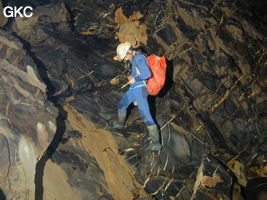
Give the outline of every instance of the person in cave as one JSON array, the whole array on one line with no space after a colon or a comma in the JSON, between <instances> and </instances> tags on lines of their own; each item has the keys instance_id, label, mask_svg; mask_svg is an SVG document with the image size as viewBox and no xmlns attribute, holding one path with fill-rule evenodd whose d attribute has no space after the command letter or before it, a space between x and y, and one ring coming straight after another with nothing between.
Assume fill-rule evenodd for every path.
<instances>
[{"instance_id":1,"label":"person in cave","mask_svg":"<svg viewBox=\"0 0 267 200\"><path fill-rule=\"evenodd\" d=\"M134 102L137 104L141 117L144 121L148 129L152 142L146 149L147 150L155 151L159 151L162 147L159 140L159 134L157 126L151 115L147 98L149 94L146 85L146 81L151 77L151 73L145 56L138 51L134 50L129 42L126 42L119 44L116 50L117 54L113 59L120 61L130 61L132 68L132 72L128 79L130 87L124 95L119 102L118 107L118 122L113 125L112 128L119 128L119 129L123 128L126 119L127 109L130 104Z\"/></svg>"}]
</instances>

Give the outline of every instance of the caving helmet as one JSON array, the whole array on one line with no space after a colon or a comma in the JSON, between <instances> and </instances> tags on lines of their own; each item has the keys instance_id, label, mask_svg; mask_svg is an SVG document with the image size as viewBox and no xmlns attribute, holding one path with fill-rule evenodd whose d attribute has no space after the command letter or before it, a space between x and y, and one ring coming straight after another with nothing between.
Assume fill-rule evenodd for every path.
<instances>
[{"instance_id":1,"label":"caving helmet","mask_svg":"<svg viewBox=\"0 0 267 200\"><path fill-rule=\"evenodd\" d=\"M128 50L130 49L131 45L129 42L126 42L119 44L116 50L117 56L116 56L118 61L122 61L126 55Z\"/></svg>"}]
</instances>

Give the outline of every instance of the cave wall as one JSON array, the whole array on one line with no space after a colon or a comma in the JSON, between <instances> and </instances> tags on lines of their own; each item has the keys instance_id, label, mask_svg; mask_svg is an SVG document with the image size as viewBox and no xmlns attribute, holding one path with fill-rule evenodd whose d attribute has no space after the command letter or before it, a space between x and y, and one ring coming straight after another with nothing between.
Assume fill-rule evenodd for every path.
<instances>
[{"instance_id":1,"label":"cave wall","mask_svg":"<svg viewBox=\"0 0 267 200\"><path fill-rule=\"evenodd\" d=\"M1 48L0 71L1 88L0 103L1 107L0 111L1 119L0 128L1 146L0 144L1 152L0 167L1 171L0 182L0 186L4 193L7 199L34 199L35 189L34 181L36 164L38 160L46 150L52 139L57 129L56 122L57 110L52 103L46 101L46 85L41 81L35 64L23 47L23 44L15 37L3 30L0 30L0 50Z\"/></svg>"},{"instance_id":2,"label":"cave wall","mask_svg":"<svg viewBox=\"0 0 267 200\"><path fill-rule=\"evenodd\" d=\"M264 21L266 17L259 7L247 1L217 1L139 1L66 1L62 3L47 5L36 8L34 17L27 19L17 18L1 34L3 71L10 69L13 62L18 59L26 59L23 70L32 75L32 69L38 78L35 87L22 90L15 81L26 81L10 76L2 76L7 86L3 86L5 91L14 91L7 88L15 88L28 97L40 94L38 103L44 101L59 110L59 115L53 114L54 119L61 116L53 133L48 132L49 138L41 139L45 145L34 153L42 157L38 164L39 168L35 172L36 159L28 166L31 192L29 199L33 199L34 185L38 186L34 198L79 199L199 199L241 199L241 188L245 188L250 180L261 177L266 179L266 28ZM126 82L124 65L111 61L117 44L129 38L129 34L135 36L132 42L148 53L155 53L166 56L168 60L167 79L165 87L157 97L150 98L151 107L158 124L161 128L161 137L163 148L159 154L143 151L149 141L146 128L140 119L138 110L134 107L126 123L126 129L120 132L105 130L109 123L116 118L117 103L124 91L119 88ZM36 111L29 111L20 119L20 114L25 112L25 108L18 107L16 102L11 108L14 120L20 120L16 124L22 137L14 137L17 145L19 138L31 138L31 148L38 146L33 138L38 137L39 132L29 131L27 127L36 127L31 119ZM37 109L41 120L47 122L46 103ZM1 184L0 188L8 195L21 191L17 189L8 189ZM47 147L55 131L56 147ZM3 152L8 152L6 137L3 133ZM10 53L11 49L23 49L21 55ZM114 85L109 81L118 75L119 84ZM3 98L8 101L14 97L7 92ZM5 168L8 161L7 156L1 163ZM36 102L27 99L27 104L35 106ZM34 183L33 176L37 177L44 175ZM14 152L19 152L21 148L14 146ZM55 174L60 174L60 179L55 178ZM5 175L2 182L9 180ZM38 2L30 1L38 7ZM39 125L40 130L46 129ZM28 160L22 156L21 160ZM9 166L16 166L15 162Z\"/></svg>"}]
</instances>

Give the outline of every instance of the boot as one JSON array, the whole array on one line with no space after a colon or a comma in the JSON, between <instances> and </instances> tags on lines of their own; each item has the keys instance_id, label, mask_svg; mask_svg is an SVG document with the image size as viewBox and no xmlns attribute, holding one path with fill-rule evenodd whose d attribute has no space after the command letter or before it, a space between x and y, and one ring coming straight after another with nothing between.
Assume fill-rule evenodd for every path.
<instances>
[{"instance_id":1,"label":"boot","mask_svg":"<svg viewBox=\"0 0 267 200\"><path fill-rule=\"evenodd\" d=\"M118 122L113 125L112 124L112 128L117 129L122 129L124 127L124 123L126 118L126 113L124 113L118 112Z\"/></svg>"},{"instance_id":2,"label":"boot","mask_svg":"<svg viewBox=\"0 0 267 200\"><path fill-rule=\"evenodd\" d=\"M149 133L149 134L151 138L152 142L146 149L147 150L156 151L160 151L162 147L159 141L159 134L158 129L156 125L151 125L153 126L147 126Z\"/></svg>"}]
</instances>

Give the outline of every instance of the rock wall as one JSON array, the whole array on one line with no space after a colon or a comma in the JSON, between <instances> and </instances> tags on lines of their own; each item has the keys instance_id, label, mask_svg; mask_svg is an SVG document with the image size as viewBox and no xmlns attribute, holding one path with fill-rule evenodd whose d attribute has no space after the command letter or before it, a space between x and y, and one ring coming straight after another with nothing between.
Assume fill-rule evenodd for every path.
<instances>
[{"instance_id":1,"label":"rock wall","mask_svg":"<svg viewBox=\"0 0 267 200\"><path fill-rule=\"evenodd\" d=\"M57 130L55 136L47 149L46 154L42 156L37 165L35 173L35 199L133 199L137 197L141 197L146 194L143 189L134 177L134 170L123 158L119 153L117 145L111 134L102 129L96 129L95 126L104 126L97 116L91 115L88 111L89 117L81 111L85 108L94 110L95 98L96 97L85 95L89 93L95 93L99 86L109 88L109 78L115 76L120 70L113 70L108 68L112 65L107 63L104 57L99 51L107 51L100 45L98 49L88 44L104 44L104 41L98 41L93 38L89 41L86 37L77 34L72 35L69 16L63 3L41 7L36 9L34 17L27 20L19 18L13 23L11 27L17 37L21 39L33 59L37 64L41 78L48 88L47 92L48 100L54 103L59 111L59 116L57 119ZM87 53L83 49L91 49L90 57L87 57ZM107 74L104 81L102 73ZM30 30L35 30L34 35ZM110 53L109 59L113 58ZM97 77L98 73L102 77ZM98 69L93 68L97 65ZM103 59L99 58L100 54ZM45 18L45 22L41 21Z\"/></svg>"},{"instance_id":2,"label":"rock wall","mask_svg":"<svg viewBox=\"0 0 267 200\"><path fill-rule=\"evenodd\" d=\"M10 110L9 122L16 131L16 135L13 149L21 158L20 164L29 170L26 176L30 182L28 199L193 199L201 200L218 199L239 199L263 196L267 188L261 183L266 181L266 28L266 14L255 4L248 1L171 1L103 1L99 2L80 0L71 2L66 0L65 3L47 5L35 9L34 17L26 20L18 18L7 28L10 32L2 31L0 40L3 45L0 52L3 73L1 80L6 85L3 99L16 99L13 104L3 103L3 110ZM130 32L134 37L133 43L148 52L166 56L168 60L167 79L164 88L158 96L150 98L151 110L161 130L161 137L163 148L159 154L143 151L149 142L147 130L140 118L137 108L133 108L126 124L126 128L121 131L109 131L105 129L117 116L117 103L125 91L120 88L126 81L127 65L112 61L117 44L127 38ZM25 109L26 104L32 106L37 104L33 100L20 104L17 95L46 102L32 111ZM20 194L21 188L8 189L2 182L0 187L5 194ZM2 134L3 152L9 152L7 134ZM29 155L33 158L40 157L35 171L36 159L29 161L25 167ZM46 122L54 122L54 131L50 132ZM7 170L8 155L0 164ZM34 150L25 152L24 146L29 143ZM14 65L18 59L26 59L22 65ZM4 183L9 181L8 176L1 176ZM257 192L251 192L254 186L258 188ZM30 88L25 83L30 82Z\"/></svg>"},{"instance_id":3,"label":"rock wall","mask_svg":"<svg viewBox=\"0 0 267 200\"><path fill-rule=\"evenodd\" d=\"M34 179L35 177L35 168L39 158L43 155L51 141L55 133L57 128L55 123L55 119L57 115L57 110L52 103L46 101L46 85L41 81L35 64L31 58L24 49L22 43L15 37L11 34L3 30L0 30L0 72L0 78L1 82L0 91L0 103L1 107L0 111L1 119L0 124L1 152L0 167L1 171L0 182L0 187L4 192L7 199L34 199L35 189Z\"/></svg>"},{"instance_id":4,"label":"rock wall","mask_svg":"<svg viewBox=\"0 0 267 200\"><path fill-rule=\"evenodd\" d=\"M4 8L3 7L2 1L0 1L0 27L1 27L5 26L6 22L7 24L8 18L5 17L3 13Z\"/></svg>"}]
</instances>

